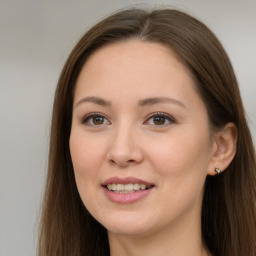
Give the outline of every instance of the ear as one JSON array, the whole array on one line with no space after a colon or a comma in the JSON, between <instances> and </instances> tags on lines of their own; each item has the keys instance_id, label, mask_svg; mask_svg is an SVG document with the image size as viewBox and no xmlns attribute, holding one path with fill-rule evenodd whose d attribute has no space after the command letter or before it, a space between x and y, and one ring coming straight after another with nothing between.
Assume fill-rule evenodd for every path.
<instances>
[{"instance_id":1,"label":"ear","mask_svg":"<svg viewBox=\"0 0 256 256\"><path fill-rule=\"evenodd\" d=\"M208 170L208 175L216 175L217 172L218 174L218 169L216 172L215 168L219 169L221 172L225 170L229 165L232 161L234 157L236 152L237 130L236 125L233 123L228 123L220 130L214 135L213 143L213 147L211 159L210 164Z\"/></svg>"}]
</instances>

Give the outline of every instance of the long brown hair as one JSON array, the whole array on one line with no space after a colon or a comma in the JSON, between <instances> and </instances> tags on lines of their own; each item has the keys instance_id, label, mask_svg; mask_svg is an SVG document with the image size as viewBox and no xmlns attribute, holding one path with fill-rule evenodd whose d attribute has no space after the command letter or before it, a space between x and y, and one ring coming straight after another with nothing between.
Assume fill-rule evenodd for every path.
<instances>
[{"instance_id":1,"label":"long brown hair","mask_svg":"<svg viewBox=\"0 0 256 256\"><path fill-rule=\"evenodd\" d=\"M77 78L88 56L101 47L114 42L136 38L145 41L161 43L175 51L180 60L189 68L196 82L198 91L207 108L210 124L213 129L219 129L229 122L233 122L237 127L238 132L237 145L237 151L234 159L225 172L220 175L212 177L207 177L205 187L202 211L202 234L205 245L214 256L256 256L256 167L255 152L250 132L246 121L244 109L234 72L228 57L221 44L215 36L206 26L196 19L181 11L169 9L157 10L150 12L138 9L130 9L115 13L97 24L84 35L72 51L61 73L56 91L53 111L51 131L48 174L42 213L38 249L38 256L56 256L109 255L109 249L107 231L88 213L79 196L76 186L69 148L69 140L72 116L73 96Z\"/></svg>"}]
</instances>

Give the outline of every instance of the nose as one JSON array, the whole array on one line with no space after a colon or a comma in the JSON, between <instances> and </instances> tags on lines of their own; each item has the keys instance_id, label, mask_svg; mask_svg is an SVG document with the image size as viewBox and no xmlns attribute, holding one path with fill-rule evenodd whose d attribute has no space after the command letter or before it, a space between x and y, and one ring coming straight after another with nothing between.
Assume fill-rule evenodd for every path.
<instances>
[{"instance_id":1,"label":"nose","mask_svg":"<svg viewBox=\"0 0 256 256\"><path fill-rule=\"evenodd\" d=\"M121 128L121 127L117 130L113 131L113 135L111 138L110 146L107 155L107 160L110 164L115 165L122 168L139 164L144 160L142 148L140 146L140 139L138 134L134 130L136 129L128 128Z\"/></svg>"}]
</instances>

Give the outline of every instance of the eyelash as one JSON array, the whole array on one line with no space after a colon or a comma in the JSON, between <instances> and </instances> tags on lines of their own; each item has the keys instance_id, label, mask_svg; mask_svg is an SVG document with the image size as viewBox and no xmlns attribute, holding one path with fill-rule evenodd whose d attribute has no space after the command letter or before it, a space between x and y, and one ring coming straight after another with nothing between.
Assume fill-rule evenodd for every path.
<instances>
[{"instance_id":1,"label":"eyelash","mask_svg":"<svg viewBox=\"0 0 256 256\"><path fill-rule=\"evenodd\" d=\"M150 125L162 127L165 126L167 126L172 123L176 123L176 120L170 115L165 113L159 112L155 112L157 113L153 113L149 115L144 123L149 121L150 119L158 117L165 118L165 122L166 120L170 123L166 124L152 124Z\"/></svg>"},{"instance_id":2,"label":"eyelash","mask_svg":"<svg viewBox=\"0 0 256 256\"><path fill-rule=\"evenodd\" d=\"M96 117L104 118L106 121L107 119L103 114L99 113L91 113L87 115L82 119L82 124L88 125L91 126L98 126L95 124L89 124L90 119L92 119Z\"/></svg>"},{"instance_id":3,"label":"eyelash","mask_svg":"<svg viewBox=\"0 0 256 256\"><path fill-rule=\"evenodd\" d=\"M173 117L168 114L160 112L155 112L157 113L153 113L148 116L147 115L146 121L142 124L148 123L150 119L158 117L166 119L164 121L165 123L167 119L170 125L170 123L176 123L176 121ZM105 120L108 120L103 114L99 113L91 113L83 117L83 118L81 123L90 126L98 126L106 124L104 123L98 125L94 124L89 124L89 121L96 117L102 118ZM149 124L153 126L158 126L159 128L164 126L168 126L168 124ZM108 123L111 123L109 120ZM104 122L106 121L102 121Z\"/></svg>"}]
</instances>

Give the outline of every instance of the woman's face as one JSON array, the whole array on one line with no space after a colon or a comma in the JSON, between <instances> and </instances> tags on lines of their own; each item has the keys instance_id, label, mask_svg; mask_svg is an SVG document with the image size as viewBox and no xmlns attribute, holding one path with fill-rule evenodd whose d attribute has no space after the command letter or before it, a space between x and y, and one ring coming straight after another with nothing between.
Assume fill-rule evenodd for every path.
<instances>
[{"instance_id":1,"label":"woman's face","mask_svg":"<svg viewBox=\"0 0 256 256\"><path fill-rule=\"evenodd\" d=\"M194 82L188 70L175 56L171 51L161 44L131 40L106 46L98 50L88 59L81 72L77 81L74 99L72 126L70 140L70 148L77 187L83 202L90 213L111 233L140 235L141 234L151 234L160 230L180 228L186 228L193 223L199 223L205 178L211 167L211 158L213 149L206 109L200 97L196 91Z\"/></svg>"}]
</instances>

